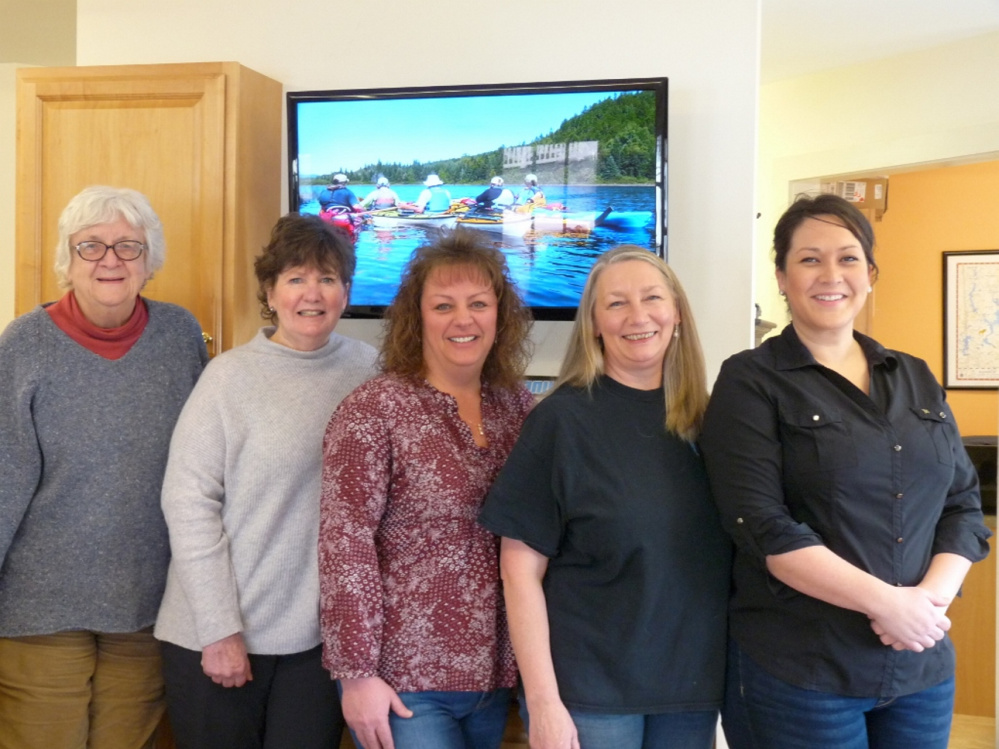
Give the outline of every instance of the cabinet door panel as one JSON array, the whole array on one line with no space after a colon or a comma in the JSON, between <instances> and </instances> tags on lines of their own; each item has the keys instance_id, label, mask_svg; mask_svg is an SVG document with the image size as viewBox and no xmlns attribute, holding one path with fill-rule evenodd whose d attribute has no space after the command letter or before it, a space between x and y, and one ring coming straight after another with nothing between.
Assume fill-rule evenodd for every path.
<instances>
[{"instance_id":1,"label":"cabinet door panel","mask_svg":"<svg viewBox=\"0 0 999 749\"><path fill-rule=\"evenodd\" d=\"M219 75L160 78L127 77L46 79L42 70L37 79L23 75L18 88L18 179L21 186L18 197L18 272L16 310L19 315L41 302L54 300L61 295L51 270L59 215L70 198L90 183L134 188L147 195L163 222L167 246L166 263L143 292L151 298L177 303L194 313L206 332L218 340L221 334L221 310L225 137L225 76Z\"/></svg>"}]
</instances>

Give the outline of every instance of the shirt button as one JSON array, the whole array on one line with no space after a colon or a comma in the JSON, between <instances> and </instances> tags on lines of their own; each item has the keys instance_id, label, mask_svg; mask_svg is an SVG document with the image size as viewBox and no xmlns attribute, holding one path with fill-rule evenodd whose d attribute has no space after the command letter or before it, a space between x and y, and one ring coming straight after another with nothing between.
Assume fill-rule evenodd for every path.
<instances>
[{"instance_id":1,"label":"shirt button","mask_svg":"<svg viewBox=\"0 0 999 749\"><path fill-rule=\"evenodd\" d=\"M896 539L897 544L898 543L903 543L903 539L904 538L900 537Z\"/></svg>"},{"instance_id":2,"label":"shirt button","mask_svg":"<svg viewBox=\"0 0 999 749\"><path fill-rule=\"evenodd\" d=\"M940 418L944 419L948 418L947 417L945 412L940 412L939 414Z\"/></svg>"},{"instance_id":3,"label":"shirt button","mask_svg":"<svg viewBox=\"0 0 999 749\"><path fill-rule=\"evenodd\" d=\"M736 523L741 525L742 524L744 523L743 517L742 519L741 517L736 519Z\"/></svg>"},{"instance_id":4,"label":"shirt button","mask_svg":"<svg viewBox=\"0 0 999 749\"><path fill-rule=\"evenodd\" d=\"M901 451L902 450L902 446L897 444L893 446L893 450L897 452Z\"/></svg>"},{"instance_id":5,"label":"shirt button","mask_svg":"<svg viewBox=\"0 0 999 749\"><path fill-rule=\"evenodd\" d=\"M820 415L816 414L812 416L812 420L816 422L820 420Z\"/></svg>"},{"instance_id":6,"label":"shirt button","mask_svg":"<svg viewBox=\"0 0 999 749\"><path fill-rule=\"evenodd\" d=\"M903 587L902 583L901 582L897 582L896 585L896 587Z\"/></svg>"},{"instance_id":7,"label":"shirt button","mask_svg":"<svg viewBox=\"0 0 999 749\"><path fill-rule=\"evenodd\" d=\"M902 499L903 497L903 493L898 493L894 496L898 499Z\"/></svg>"}]
</instances>

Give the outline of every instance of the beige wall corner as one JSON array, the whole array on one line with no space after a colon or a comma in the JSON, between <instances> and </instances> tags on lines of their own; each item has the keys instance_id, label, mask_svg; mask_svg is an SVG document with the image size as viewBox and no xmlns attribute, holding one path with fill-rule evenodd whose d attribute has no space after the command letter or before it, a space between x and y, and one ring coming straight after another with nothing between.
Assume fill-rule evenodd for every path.
<instances>
[{"instance_id":1,"label":"beige wall corner","mask_svg":"<svg viewBox=\"0 0 999 749\"><path fill-rule=\"evenodd\" d=\"M15 168L16 154L16 68L41 65L76 65L77 0L0 0L0 118L0 332L14 317Z\"/></svg>"},{"instance_id":2,"label":"beige wall corner","mask_svg":"<svg viewBox=\"0 0 999 749\"><path fill-rule=\"evenodd\" d=\"M0 0L0 63L64 66L76 64L77 0Z\"/></svg>"}]
</instances>

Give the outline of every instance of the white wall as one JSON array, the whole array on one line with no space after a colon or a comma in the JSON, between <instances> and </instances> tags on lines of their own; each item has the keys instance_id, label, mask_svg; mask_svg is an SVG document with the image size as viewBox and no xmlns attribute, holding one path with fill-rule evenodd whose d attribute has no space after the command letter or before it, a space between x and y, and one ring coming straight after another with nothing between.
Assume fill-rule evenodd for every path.
<instances>
[{"instance_id":1,"label":"white wall","mask_svg":"<svg viewBox=\"0 0 999 749\"><path fill-rule=\"evenodd\" d=\"M760 0L721 0L700 4L679 0L608 3L594 0L555 0L523 7L442 0L413 4L384 4L378 12L356 3L280 2L276 0L129 0L79 0L77 45L79 65L234 60L283 82L287 90L668 76L670 80L669 182L670 260L691 296L705 341L711 378L726 356L751 344L753 201ZM548 340L538 355L558 360L559 349ZM550 325L540 333L564 336L566 323L553 332Z\"/></svg>"},{"instance_id":2,"label":"white wall","mask_svg":"<svg viewBox=\"0 0 999 749\"><path fill-rule=\"evenodd\" d=\"M757 223L757 287L765 318L781 323L786 322L785 305L777 295L769 253L774 223L789 203L789 182L836 175L859 176L934 164L999 158L999 33L992 33L960 42L864 64L772 83L760 88L759 203L762 216Z\"/></svg>"},{"instance_id":3,"label":"white wall","mask_svg":"<svg viewBox=\"0 0 999 749\"><path fill-rule=\"evenodd\" d=\"M15 232L14 220L15 210L15 148L16 116L16 84L15 71L18 66L13 64L0 64L0 332L14 318L14 278L15 256L14 250Z\"/></svg>"}]
</instances>

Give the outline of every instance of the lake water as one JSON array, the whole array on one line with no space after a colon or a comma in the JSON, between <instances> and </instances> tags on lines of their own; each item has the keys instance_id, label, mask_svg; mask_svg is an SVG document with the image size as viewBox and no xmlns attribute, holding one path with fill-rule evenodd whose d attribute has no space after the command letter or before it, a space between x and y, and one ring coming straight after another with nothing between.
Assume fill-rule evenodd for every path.
<instances>
[{"instance_id":1,"label":"lake water","mask_svg":"<svg viewBox=\"0 0 999 749\"><path fill-rule=\"evenodd\" d=\"M530 232L524 237L492 232L483 232L506 256L512 277L526 303L532 307L574 308L577 304L589 269L600 254L621 244L633 244L655 250L655 226L651 221L648 225L600 227L585 235L564 235ZM351 304L360 306L387 306L394 296L402 270L414 250L431 238L427 230L419 227L379 228L366 225L359 228L356 244L357 267L351 292ZM616 213L634 218L642 211L655 216L656 189L650 186L542 186L548 203L558 202L565 205L569 214L601 213L608 205L613 207L611 219ZM486 186L446 185L453 199L478 196ZM402 201L416 201L423 185L392 185ZM318 202L305 193L300 210L304 213L319 213ZM350 186L358 198L363 199L372 186ZM515 195L520 186L512 186Z\"/></svg>"}]
</instances>

